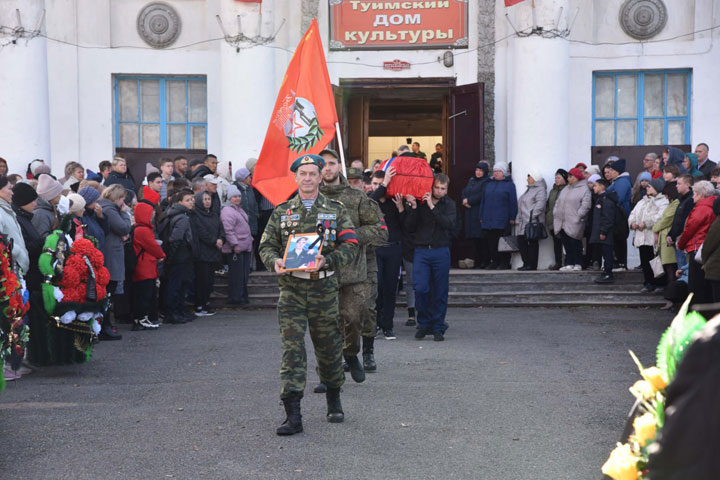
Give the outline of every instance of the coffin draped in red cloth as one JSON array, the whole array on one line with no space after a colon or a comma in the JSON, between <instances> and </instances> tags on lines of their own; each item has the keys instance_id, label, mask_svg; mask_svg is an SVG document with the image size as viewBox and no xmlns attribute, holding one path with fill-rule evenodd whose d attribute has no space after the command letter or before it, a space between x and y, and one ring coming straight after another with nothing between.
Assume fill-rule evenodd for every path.
<instances>
[{"instance_id":1,"label":"coffin draped in red cloth","mask_svg":"<svg viewBox=\"0 0 720 480\"><path fill-rule=\"evenodd\" d=\"M399 193L404 196L411 195L421 202L425 193L431 192L433 183L433 172L425 159L412 157L400 156L386 160L380 165L380 169L386 172L388 168L394 168L396 173L388 186L387 193L387 197L392 197Z\"/></svg>"}]
</instances>

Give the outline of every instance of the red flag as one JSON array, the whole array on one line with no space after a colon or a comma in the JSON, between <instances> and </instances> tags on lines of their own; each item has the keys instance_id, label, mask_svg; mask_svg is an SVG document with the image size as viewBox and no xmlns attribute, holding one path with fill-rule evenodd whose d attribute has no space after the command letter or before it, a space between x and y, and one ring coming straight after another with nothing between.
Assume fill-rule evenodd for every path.
<instances>
[{"instance_id":1,"label":"red flag","mask_svg":"<svg viewBox=\"0 0 720 480\"><path fill-rule=\"evenodd\" d=\"M317 22L314 19L299 44L290 62L281 86L259 158L254 171L252 185L259 190L262 195L275 205L285 201L297 188L293 175L289 169L292 162L302 154L317 154L331 142L335 135L335 124L338 122L334 99Z\"/></svg>"},{"instance_id":2,"label":"red flag","mask_svg":"<svg viewBox=\"0 0 720 480\"><path fill-rule=\"evenodd\" d=\"M508 7L512 6L525 0L505 0L505 6Z\"/></svg>"}]
</instances>

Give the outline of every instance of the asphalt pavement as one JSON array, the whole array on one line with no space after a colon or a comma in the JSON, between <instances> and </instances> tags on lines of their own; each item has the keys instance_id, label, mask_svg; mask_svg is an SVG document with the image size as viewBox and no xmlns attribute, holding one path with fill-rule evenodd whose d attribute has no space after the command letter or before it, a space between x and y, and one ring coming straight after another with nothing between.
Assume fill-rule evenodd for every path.
<instances>
[{"instance_id":1,"label":"asphalt pavement","mask_svg":"<svg viewBox=\"0 0 720 480\"><path fill-rule=\"evenodd\" d=\"M640 377L626 350L632 349L646 365L654 364L654 350L672 315L658 310L612 309L457 309L449 311L446 342L416 341L400 310L396 319L398 340L376 340L377 373L369 374L364 384L355 384L349 377L342 394L345 424L327 424L324 395L311 393L317 379L314 355L308 338L309 384L302 404L305 433L281 438L273 432L285 417L279 399L279 334L275 311L225 312L184 325L162 325L158 332L123 330L123 341L99 343L89 364L45 368L8 385L0 397L0 478L59 479L394 479L580 480L601 478L600 468L618 439L633 399L627 389Z\"/></svg>"}]
</instances>

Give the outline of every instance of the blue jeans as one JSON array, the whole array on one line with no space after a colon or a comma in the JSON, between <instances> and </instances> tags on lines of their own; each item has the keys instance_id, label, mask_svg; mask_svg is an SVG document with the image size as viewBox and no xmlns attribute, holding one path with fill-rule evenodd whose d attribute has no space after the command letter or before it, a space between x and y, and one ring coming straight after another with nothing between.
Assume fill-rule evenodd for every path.
<instances>
[{"instance_id":1,"label":"blue jeans","mask_svg":"<svg viewBox=\"0 0 720 480\"><path fill-rule=\"evenodd\" d=\"M399 242L382 247L376 249L376 256L378 268L378 293L376 301L377 321L377 325L384 330L393 329L393 323L396 301L396 296L400 271L402 262L402 250Z\"/></svg>"},{"instance_id":2,"label":"blue jeans","mask_svg":"<svg viewBox=\"0 0 720 480\"><path fill-rule=\"evenodd\" d=\"M446 329L445 318L447 309L449 286L450 252L449 246L439 248L416 248L414 253L413 274L418 328L428 331L444 333Z\"/></svg>"}]
</instances>

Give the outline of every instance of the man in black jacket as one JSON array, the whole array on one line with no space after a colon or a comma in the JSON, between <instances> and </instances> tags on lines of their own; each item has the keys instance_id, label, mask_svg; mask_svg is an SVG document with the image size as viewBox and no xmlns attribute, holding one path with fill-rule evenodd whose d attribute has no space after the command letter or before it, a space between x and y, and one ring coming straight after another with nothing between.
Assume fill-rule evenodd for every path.
<instances>
[{"instance_id":1,"label":"man in black jacket","mask_svg":"<svg viewBox=\"0 0 720 480\"><path fill-rule=\"evenodd\" d=\"M674 216L672 225L666 240L669 245L674 245L676 240L682 233L687 219L691 211L694 207L693 193L692 191L693 177L687 173L679 177L677 181L677 188L680 202Z\"/></svg>"},{"instance_id":2,"label":"man in black jacket","mask_svg":"<svg viewBox=\"0 0 720 480\"><path fill-rule=\"evenodd\" d=\"M449 178L444 174L436 174L431 192L427 192L423 198L424 204L418 205L416 200L411 196L406 197L410 207L407 213L407 229L414 234L414 253L413 272L418 326L415 339L423 339L428 333L433 333L435 341L443 341L446 328L445 319L447 308L449 285L450 255L451 240L455 232L457 219L455 202L447 196Z\"/></svg>"}]
</instances>

